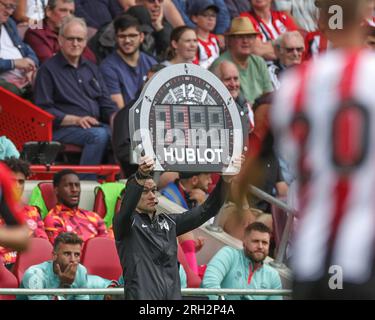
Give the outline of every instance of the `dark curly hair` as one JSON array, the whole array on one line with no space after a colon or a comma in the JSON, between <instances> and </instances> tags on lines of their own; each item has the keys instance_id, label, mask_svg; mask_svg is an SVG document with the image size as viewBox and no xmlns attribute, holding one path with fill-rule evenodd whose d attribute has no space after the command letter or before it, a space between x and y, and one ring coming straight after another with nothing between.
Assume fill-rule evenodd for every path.
<instances>
[{"instance_id":1,"label":"dark curly hair","mask_svg":"<svg viewBox=\"0 0 375 320\"><path fill-rule=\"evenodd\" d=\"M27 178L29 177L31 173L30 168L30 163L24 160L13 157L9 158L7 158L2 161L5 165L7 165L12 172L17 173L21 173Z\"/></svg>"}]
</instances>

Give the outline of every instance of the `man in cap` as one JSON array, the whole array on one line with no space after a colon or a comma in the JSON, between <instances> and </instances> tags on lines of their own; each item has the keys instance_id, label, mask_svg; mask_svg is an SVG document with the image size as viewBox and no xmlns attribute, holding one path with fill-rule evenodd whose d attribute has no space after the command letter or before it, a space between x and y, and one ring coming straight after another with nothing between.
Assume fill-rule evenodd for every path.
<instances>
[{"instance_id":1,"label":"man in cap","mask_svg":"<svg viewBox=\"0 0 375 320\"><path fill-rule=\"evenodd\" d=\"M208 69L215 59L219 57L220 54L219 41L216 35L212 33L215 28L217 20L217 15L219 11L219 7L215 5L214 0L205 0L193 2L190 9L190 13L192 21L196 24L196 31L198 39L198 43L197 60L200 66L206 69Z\"/></svg>"},{"instance_id":2,"label":"man in cap","mask_svg":"<svg viewBox=\"0 0 375 320\"><path fill-rule=\"evenodd\" d=\"M210 69L214 70L217 65L224 60L228 60L236 64L240 74L241 92L251 104L260 96L265 93L271 92L273 89L265 61L260 57L252 54L254 49L254 45L258 34L250 21L247 17L237 17L232 20L231 28L226 34L226 41L228 49L225 53L221 54L219 58L214 62Z\"/></svg>"}]
</instances>

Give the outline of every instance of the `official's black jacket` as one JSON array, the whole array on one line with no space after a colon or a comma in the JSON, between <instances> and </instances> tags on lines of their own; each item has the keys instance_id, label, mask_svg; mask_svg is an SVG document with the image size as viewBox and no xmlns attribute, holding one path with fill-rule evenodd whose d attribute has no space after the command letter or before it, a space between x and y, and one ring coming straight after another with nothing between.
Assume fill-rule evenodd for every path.
<instances>
[{"instance_id":1,"label":"official's black jacket","mask_svg":"<svg viewBox=\"0 0 375 320\"><path fill-rule=\"evenodd\" d=\"M142 193L143 187L139 185L133 180L129 180L119 214L115 215L113 225L117 249L123 268L125 299L181 299L181 290L177 259L177 241L176 237L198 227L218 213L225 199L225 183L220 179L216 187L207 199L205 203L182 214L159 214L150 219L149 215L136 212L135 210Z\"/></svg>"}]
</instances>

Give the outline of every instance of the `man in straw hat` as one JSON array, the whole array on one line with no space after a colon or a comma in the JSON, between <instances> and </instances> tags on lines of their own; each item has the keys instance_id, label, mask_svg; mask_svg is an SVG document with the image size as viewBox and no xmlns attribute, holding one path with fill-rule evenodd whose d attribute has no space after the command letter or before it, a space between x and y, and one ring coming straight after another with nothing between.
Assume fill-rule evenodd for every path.
<instances>
[{"instance_id":1,"label":"man in straw hat","mask_svg":"<svg viewBox=\"0 0 375 320\"><path fill-rule=\"evenodd\" d=\"M296 167L298 179L299 208L298 223L294 237L292 266L294 277L294 297L300 299L375 299L375 247L375 206L373 188L375 181L375 172L373 165L375 158L375 146L372 142L375 138L375 96L372 83L375 83L375 55L363 48L364 31L361 27L366 7L367 0L321 0L315 2L320 10L320 24L323 33L332 44L334 49L312 61L285 74L279 91L275 98L271 116L276 137L283 152ZM339 22L335 27L334 21Z\"/></svg>"},{"instance_id":2,"label":"man in straw hat","mask_svg":"<svg viewBox=\"0 0 375 320\"><path fill-rule=\"evenodd\" d=\"M245 17L237 17L232 20L230 30L226 34L226 42L228 49L225 53L221 54L219 58L214 62L210 69L214 71L218 64L224 60L227 60L235 63L239 71L240 75L241 92L251 104L260 96L265 93L273 91L273 89L265 61L260 57L253 54L254 46L258 34L255 30L249 19Z\"/></svg>"}]
</instances>

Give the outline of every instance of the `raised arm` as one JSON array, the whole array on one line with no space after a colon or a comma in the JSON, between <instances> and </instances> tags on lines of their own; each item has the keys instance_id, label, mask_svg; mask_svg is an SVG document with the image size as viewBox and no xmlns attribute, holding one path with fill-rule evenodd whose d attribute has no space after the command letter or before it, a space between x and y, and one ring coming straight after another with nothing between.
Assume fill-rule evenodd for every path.
<instances>
[{"instance_id":1,"label":"raised arm","mask_svg":"<svg viewBox=\"0 0 375 320\"><path fill-rule=\"evenodd\" d=\"M140 164L135 178L130 180L127 184L124 198L123 198L120 210L114 217L113 224L114 235L116 240L120 240L130 231L132 223L132 217L133 213L136 209L140 198L142 194L144 184L146 180L143 178L149 177L150 172L154 169L154 162L152 158L146 156L140 158Z\"/></svg>"}]
</instances>

